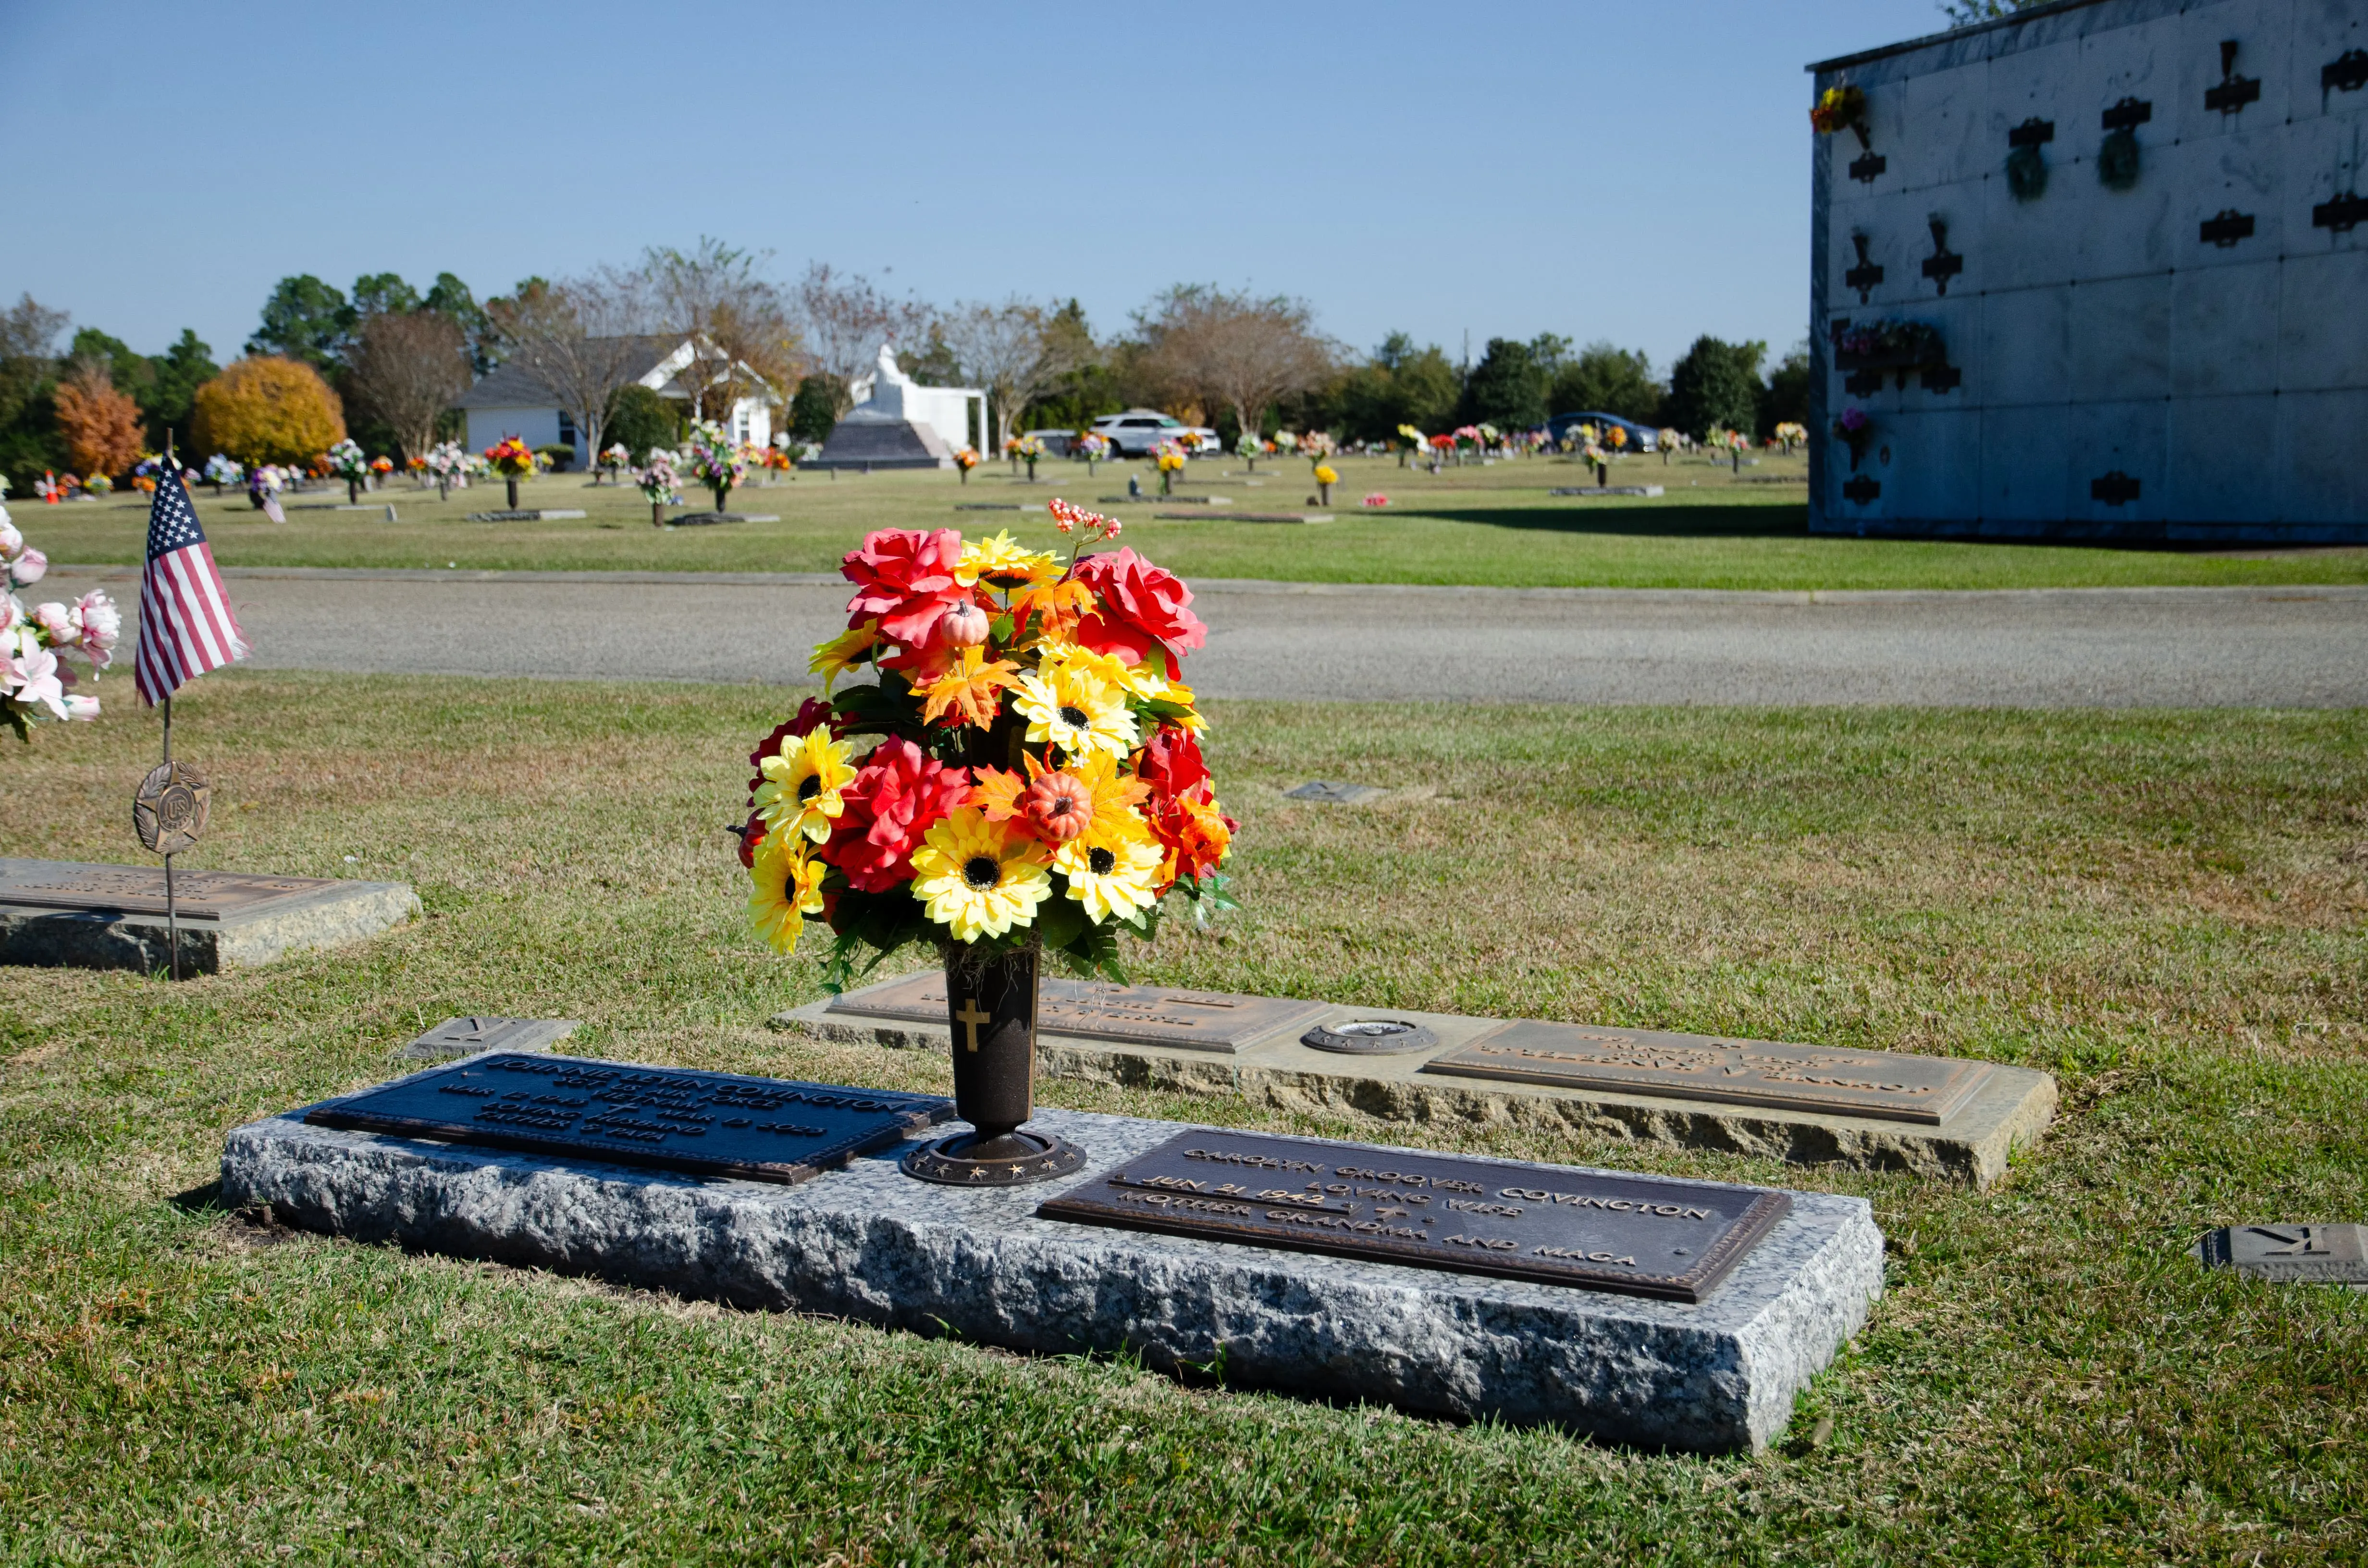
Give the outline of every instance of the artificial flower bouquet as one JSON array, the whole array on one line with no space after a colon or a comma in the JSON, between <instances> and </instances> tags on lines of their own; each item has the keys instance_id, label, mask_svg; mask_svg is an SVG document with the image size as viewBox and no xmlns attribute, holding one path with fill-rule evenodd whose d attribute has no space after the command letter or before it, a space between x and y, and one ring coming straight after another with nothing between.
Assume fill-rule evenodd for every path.
<instances>
[{"instance_id":1,"label":"artificial flower bouquet","mask_svg":"<svg viewBox=\"0 0 2368 1568\"><path fill-rule=\"evenodd\" d=\"M508 437L484 450L484 457L495 472L508 479L529 477L536 472L538 461L536 455L518 437Z\"/></svg>"},{"instance_id":2,"label":"artificial flower bouquet","mask_svg":"<svg viewBox=\"0 0 2368 1568\"><path fill-rule=\"evenodd\" d=\"M723 512L730 491L743 483L747 467L743 451L733 444L727 432L714 421L695 421L687 435L681 457L690 478L710 491L714 499L714 511Z\"/></svg>"},{"instance_id":3,"label":"artificial flower bouquet","mask_svg":"<svg viewBox=\"0 0 2368 1568\"><path fill-rule=\"evenodd\" d=\"M1814 131L1820 135L1831 135L1848 128L1857 133L1862 146L1867 145L1865 124L1867 99L1862 89L1854 85L1827 88L1809 112Z\"/></svg>"},{"instance_id":4,"label":"artificial flower bouquet","mask_svg":"<svg viewBox=\"0 0 2368 1568\"><path fill-rule=\"evenodd\" d=\"M44 577L49 563L43 552L28 545L0 506L0 721L28 741L31 724L40 718L85 722L97 718L100 704L96 697L73 693L76 673L61 663L60 654L81 657L89 663L95 675L109 665L120 631L120 613L104 591L91 590L73 604L44 602L28 608L17 596L17 589L33 586Z\"/></svg>"},{"instance_id":5,"label":"artificial flower bouquet","mask_svg":"<svg viewBox=\"0 0 2368 1568\"><path fill-rule=\"evenodd\" d=\"M214 485L217 495L227 486L244 484L245 477L245 470L239 462L225 454L217 452L208 459L203 471L203 480Z\"/></svg>"},{"instance_id":6,"label":"artificial flower bouquet","mask_svg":"<svg viewBox=\"0 0 2368 1568\"><path fill-rule=\"evenodd\" d=\"M981 457L976 449L965 445L951 454L959 472L960 482L966 484L969 473L981 463Z\"/></svg>"},{"instance_id":7,"label":"artificial flower bouquet","mask_svg":"<svg viewBox=\"0 0 2368 1568\"><path fill-rule=\"evenodd\" d=\"M1199 744L1206 727L1179 665L1206 637L1184 583L1126 549L1059 558L1027 551L1004 533L966 542L957 531L882 529L844 558L843 574L856 585L846 633L816 647L812 667L826 680L868 664L877 679L808 701L757 746L741 853L753 879L750 918L777 951L792 949L808 917L819 916L834 933L824 980L836 992L854 983L856 956L871 949L869 969L906 943L1057 951L1083 971L1125 980L1117 935L1154 936L1165 897L1178 894L1201 920L1233 905L1223 869L1235 824L1220 808ZM1116 538L1120 524L1057 499L1049 504L1058 528L1082 545Z\"/></svg>"},{"instance_id":8,"label":"artificial flower bouquet","mask_svg":"<svg viewBox=\"0 0 2368 1568\"><path fill-rule=\"evenodd\" d=\"M1109 458L1112 449L1110 439L1098 432L1088 431L1077 438L1073 447L1073 452L1087 460L1091 473L1094 465Z\"/></svg>"},{"instance_id":9,"label":"artificial flower bouquet","mask_svg":"<svg viewBox=\"0 0 2368 1568\"><path fill-rule=\"evenodd\" d=\"M1914 369L1945 360L1945 349L1938 330L1929 324L1888 319L1862 324L1842 320L1834 324L1830 332L1838 369Z\"/></svg>"}]
</instances>

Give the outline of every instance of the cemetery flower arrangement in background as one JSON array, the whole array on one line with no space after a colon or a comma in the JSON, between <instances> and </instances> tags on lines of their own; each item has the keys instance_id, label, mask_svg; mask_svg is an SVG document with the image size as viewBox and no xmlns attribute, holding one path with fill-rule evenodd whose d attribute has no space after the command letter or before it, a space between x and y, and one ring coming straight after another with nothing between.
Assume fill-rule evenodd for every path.
<instances>
[{"instance_id":1,"label":"cemetery flower arrangement in background","mask_svg":"<svg viewBox=\"0 0 2368 1568\"><path fill-rule=\"evenodd\" d=\"M1056 498L1049 510L1080 549L1071 561L1028 551L1004 533L966 542L956 530L876 530L845 558L842 572L855 585L846 633L816 647L812 667L828 681L867 664L877 679L810 700L757 745L741 854L752 875L751 922L778 951L790 952L808 918L819 916L835 934L824 977L834 991L854 982L856 957L870 949L871 967L906 943L1062 953L1080 969L1124 980L1118 935L1154 936L1167 895L1178 895L1200 920L1232 904L1223 869L1235 824L1221 811L1200 745L1207 726L1180 675L1182 657L1206 638L1185 584L1127 549L1087 554L1081 547L1115 537L1119 524Z\"/></svg>"},{"instance_id":2,"label":"cemetery flower arrangement in background","mask_svg":"<svg viewBox=\"0 0 2368 1568\"><path fill-rule=\"evenodd\" d=\"M1844 320L1832 324L1831 338L1839 369L1914 368L1936 362L1946 356L1939 332L1929 324L1891 319L1860 324Z\"/></svg>"},{"instance_id":3,"label":"cemetery flower arrangement in background","mask_svg":"<svg viewBox=\"0 0 2368 1568\"><path fill-rule=\"evenodd\" d=\"M1682 448L1686 441L1683 432L1666 426L1657 432L1656 439L1665 468L1668 463L1672 454Z\"/></svg>"},{"instance_id":4,"label":"cemetery flower arrangement in background","mask_svg":"<svg viewBox=\"0 0 2368 1568\"><path fill-rule=\"evenodd\" d=\"M507 479L529 478L537 471L538 460L534 452L518 437L507 437L484 451L484 457L495 472Z\"/></svg>"},{"instance_id":5,"label":"cemetery flower arrangement in background","mask_svg":"<svg viewBox=\"0 0 2368 1568\"><path fill-rule=\"evenodd\" d=\"M1863 409L1854 406L1847 409L1834 421L1833 433L1836 438L1844 442L1850 452L1852 472L1858 471L1873 434L1873 421Z\"/></svg>"},{"instance_id":6,"label":"cemetery flower arrangement in background","mask_svg":"<svg viewBox=\"0 0 2368 1568\"><path fill-rule=\"evenodd\" d=\"M961 483L966 483L969 473L980 464L981 457L975 449L964 445L952 453L952 457L959 472Z\"/></svg>"},{"instance_id":7,"label":"cemetery flower arrangement in background","mask_svg":"<svg viewBox=\"0 0 2368 1568\"><path fill-rule=\"evenodd\" d=\"M1013 454L1027 465L1029 478L1032 481L1035 476L1036 465L1044 454L1044 444L1040 437L1031 435L1019 437L1011 448Z\"/></svg>"},{"instance_id":8,"label":"cemetery flower arrangement in background","mask_svg":"<svg viewBox=\"0 0 2368 1568\"><path fill-rule=\"evenodd\" d=\"M720 425L703 420L693 423L679 458L692 480L708 489L713 496L715 512L723 512L730 491L740 484L746 474L746 460Z\"/></svg>"},{"instance_id":9,"label":"cemetery flower arrangement in background","mask_svg":"<svg viewBox=\"0 0 2368 1568\"><path fill-rule=\"evenodd\" d=\"M372 460L370 465L371 473L381 482L385 476L393 472L395 466L392 460L383 455Z\"/></svg>"},{"instance_id":10,"label":"cemetery flower arrangement in background","mask_svg":"<svg viewBox=\"0 0 2368 1568\"><path fill-rule=\"evenodd\" d=\"M458 442L448 441L433 446L426 455L424 465L427 472L433 475L441 499L455 484L465 486L470 470L470 458Z\"/></svg>"},{"instance_id":11,"label":"cemetery flower arrangement in background","mask_svg":"<svg viewBox=\"0 0 2368 1568\"><path fill-rule=\"evenodd\" d=\"M598 459L598 468L608 474L611 483L615 483L620 474L631 462L631 454L623 443L618 441L602 450Z\"/></svg>"},{"instance_id":12,"label":"cemetery flower arrangement in background","mask_svg":"<svg viewBox=\"0 0 2368 1568\"><path fill-rule=\"evenodd\" d=\"M663 449L654 449L648 453L644 465L635 472L635 483L651 505L653 526L664 526L663 509L666 505L678 503L680 480L676 465L679 460L675 453Z\"/></svg>"},{"instance_id":13,"label":"cemetery flower arrangement in background","mask_svg":"<svg viewBox=\"0 0 2368 1568\"><path fill-rule=\"evenodd\" d=\"M1309 432L1299 438L1299 452L1310 460L1312 465L1319 465L1338 450L1338 442L1326 432Z\"/></svg>"},{"instance_id":14,"label":"cemetery flower arrangement in background","mask_svg":"<svg viewBox=\"0 0 2368 1568\"><path fill-rule=\"evenodd\" d=\"M1255 472L1256 458L1261 454L1264 444L1256 432L1245 429L1238 434L1235 444L1236 454L1244 458L1250 472Z\"/></svg>"},{"instance_id":15,"label":"cemetery flower arrangement in background","mask_svg":"<svg viewBox=\"0 0 2368 1568\"><path fill-rule=\"evenodd\" d=\"M113 488L113 480L103 472L94 472L84 478L81 483L85 494L96 496L110 494Z\"/></svg>"},{"instance_id":16,"label":"cemetery flower arrangement in background","mask_svg":"<svg viewBox=\"0 0 2368 1568\"><path fill-rule=\"evenodd\" d=\"M1361 504L1365 508L1379 510L1391 505L1390 498L1384 494L1376 492L1369 494L1362 498Z\"/></svg>"},{"instance_id":17,"label":"cemetery flower arrangement in background","mask_svg":"<svg viewBox=\"0 0 2368 1568\"><path fill-rule=\"evenodd\" d=\"M1073 451L1087 462L1089 474L1093 473L1098 463L1108 459L1112 449L1109 437L1098 432L1087 431L1074 443Z\"/></svg>"},{"instance_id":18,"label":"cemetery flower arrangement in background","mask_svg":"<svg viewBox=\"0 0 2368 1568\"><path fill-rule=\"evenodd\" d=\"M108 666L120 632L120 614L106 593L92 589L71 605L53 600L27 608L16 592L40 582L49 565L44 552L30 547L0 506L0 719L28 741L31 724L39 720L89 721L98 716L99 699L70 690L77 683L75 672L61 662L61 655L86 660L95 675Z\"/></svg>"},{"instance_id":19,"label":"cemetery flower arrangement in background","mask_svg":"<svg viewBox=\"0 0 2368 1568\"><path fill-rule=\"evenodd\" d=\"M1856 133L1863 149L1870 145L1865 126L1867 100L1863 90L1854 85L1827 88L1809 112L1813 129L1820 135L1832 135L1847 128Z\"/></svg>"},{"instance_id":20,"label":"cemetery flower arrangement in background","mask_svg":"<svg viewBox=\"0 0 2368 1568\"><path fill-rule=\"evenodd\" d=\"M1318 505L1330 505L1330 489L1338 480L1339 476L1337 471L1328 464L1320 461L1315 466L1313 476L1318 487Z\"/></svg>"},{"instance_id":21,"label":"cemetery flower arrangement in background","mask_svg":"<svg viewBox=\"0 0 2368 1568\"><path fill-rule=\"evenodd\" d=\"M324 455L327 460L329 471L347 483L350 501L358 501L360 487L369 482L370 472L369 461L361 447L349 437L335 443Z\"/></svg>"},{"instance_id":22,"label":"cemetery flower arrangement in background","mask_svg":"<svg viewBox=\"0 0 2368 1568\"><path fill-rule=\"evenodd\" d=\"M1296 450L1299 439L1297 435L1286 429L1279 429L1271 439L1273 449L1279 454L1288 454Z\"/></svg>"},{"instance_id":23,"label":"cemetery flower arrangement in background","mask_svg":"<svg viewBox=\"0 0 2368 1568\"><path fill-rule=\"evenodd\" d=\"M1174 477L1185 468L1187 458L1181 444L1171 438L1160 440L1155 450L1156 467L1160 476L1162 494L1171 494Z\"/></svg>"},{"instance_id":24,"label":"cemetery flower arrangement in background","mask_svg":"<svg viewBox=\"0 0 2368 1568\"><path fill-rule=\"evenodd\" d=\"M217 494L221 494L226 486L238 485L245 483L245 472L241 464L225 454L217 452L209 458L203 470L203 478L214 486Z\"/></svg>"},{"instance_id":25,"label":"cemetery flower arrangement in background","mask_svg":"<svg viewBox=\"0 0 2368 1568\"><path fill-rule=\"evenodd\" d=\"M1773 435L1788 457L1796 445L1806 442L1807 431L1804 426L1793 422L1782 422L1775 426Z\"/></svg>"}]
</instances>

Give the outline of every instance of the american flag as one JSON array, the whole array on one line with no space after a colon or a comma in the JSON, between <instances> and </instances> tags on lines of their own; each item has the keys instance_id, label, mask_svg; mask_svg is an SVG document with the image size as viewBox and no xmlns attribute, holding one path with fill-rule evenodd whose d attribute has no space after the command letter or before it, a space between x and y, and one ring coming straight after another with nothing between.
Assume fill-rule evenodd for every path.
<instances>
[{"instance_id":1,"label":"american flag","mask_svg":"<svg viewBox=\"0 0 2368 1568\"><path fill-rule=\"evenodd\" d=\"M190 499L173 464L167 463L158 472L152 508L140 602L135 686L143 701L152 706L199 675L245 656L249 651L230 608L226 592Z\"/></svg>"}]
</instances>

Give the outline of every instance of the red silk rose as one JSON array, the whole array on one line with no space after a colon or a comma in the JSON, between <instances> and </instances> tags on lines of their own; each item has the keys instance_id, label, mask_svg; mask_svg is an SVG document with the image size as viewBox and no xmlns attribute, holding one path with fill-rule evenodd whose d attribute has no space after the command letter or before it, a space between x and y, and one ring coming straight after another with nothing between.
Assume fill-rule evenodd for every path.
<instances>
[{"instance_id":1,"label":"red silk rose","mask_svg":"<svg viewBox=\"0 0 2368 1568\"><path fill-rule=\"evenodd\" d=\"M850 627L877 617L883 635L910 651L928 642L948 605L974 597L973 590L962 587L953 577L962 550L961 535L951 528L930 531L883 529L869 534L860 548L843 557L842 573L859 589L848 604Z\"/></svg>"},{"instance_id":2,"label":"red silk rose","mask_svg":"<svg viewBox=\"0 0 2368 1568\"><path fill-rule=\"evenodd\" d=\"M1207 628L1188 608L1193 596L1179 579L1137 556L1130 547L1116 551L1091 555L1077 562L1070 575L1095 594L1098 608L1079 622L1075 641L1091 651L1121 656L1132 663L1154 662L1171 678L1178 675L1184 652L1205 644Z\"/></svg>"},{"instance_id":3,"label":"red silk rose","mask_svg":"<svg viewBox=\"0 0 2368 1568\"><path fill-rule=\"evenodd\" d=\"M1162 726L1145 742L1137 766L1137 777L1151 786L1156 801L1162 803L1195 793L1211 778L1195 736L1178 726Z\"/></svg>"},{"instance_id":4,"label":"red silk rose","mask_svg":"<svg viewBox=\"0 0 2368 1568\"><path fill-rule=\"evenodd\" d=\"M913 876L910 856L929 826L964 802L971 792L968 770L944 767L906 739L883 740L842 792L845 808L829 838L817 852L824 860L841 869L856 890L875 894L895 891Z\"/></svg>"}]
</instances>

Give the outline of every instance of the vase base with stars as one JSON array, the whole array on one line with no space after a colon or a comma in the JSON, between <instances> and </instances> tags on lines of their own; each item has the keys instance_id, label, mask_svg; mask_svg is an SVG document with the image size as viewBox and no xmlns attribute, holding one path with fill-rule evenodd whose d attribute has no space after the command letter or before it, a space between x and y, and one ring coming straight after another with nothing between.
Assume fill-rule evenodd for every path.
<instances>
[{"instance_id":1,"label":"vase base with stars","mask_svg":"<svg viewBox=\"0 0 2368 1568\"><path fill-rule=\"evenodd\" d=\"M1031 1114L1040 951L1033 948L998 950L983 944L949 945L944 964L954 1072L956 1113L973 1131L922 1145L905 1157L901 1167L907 1176L952 1186L1021 1186L1072 1174L1083 1166L1083 1150L1051 1134L1022 1131Z\"/></svg>"}]
</instances>

